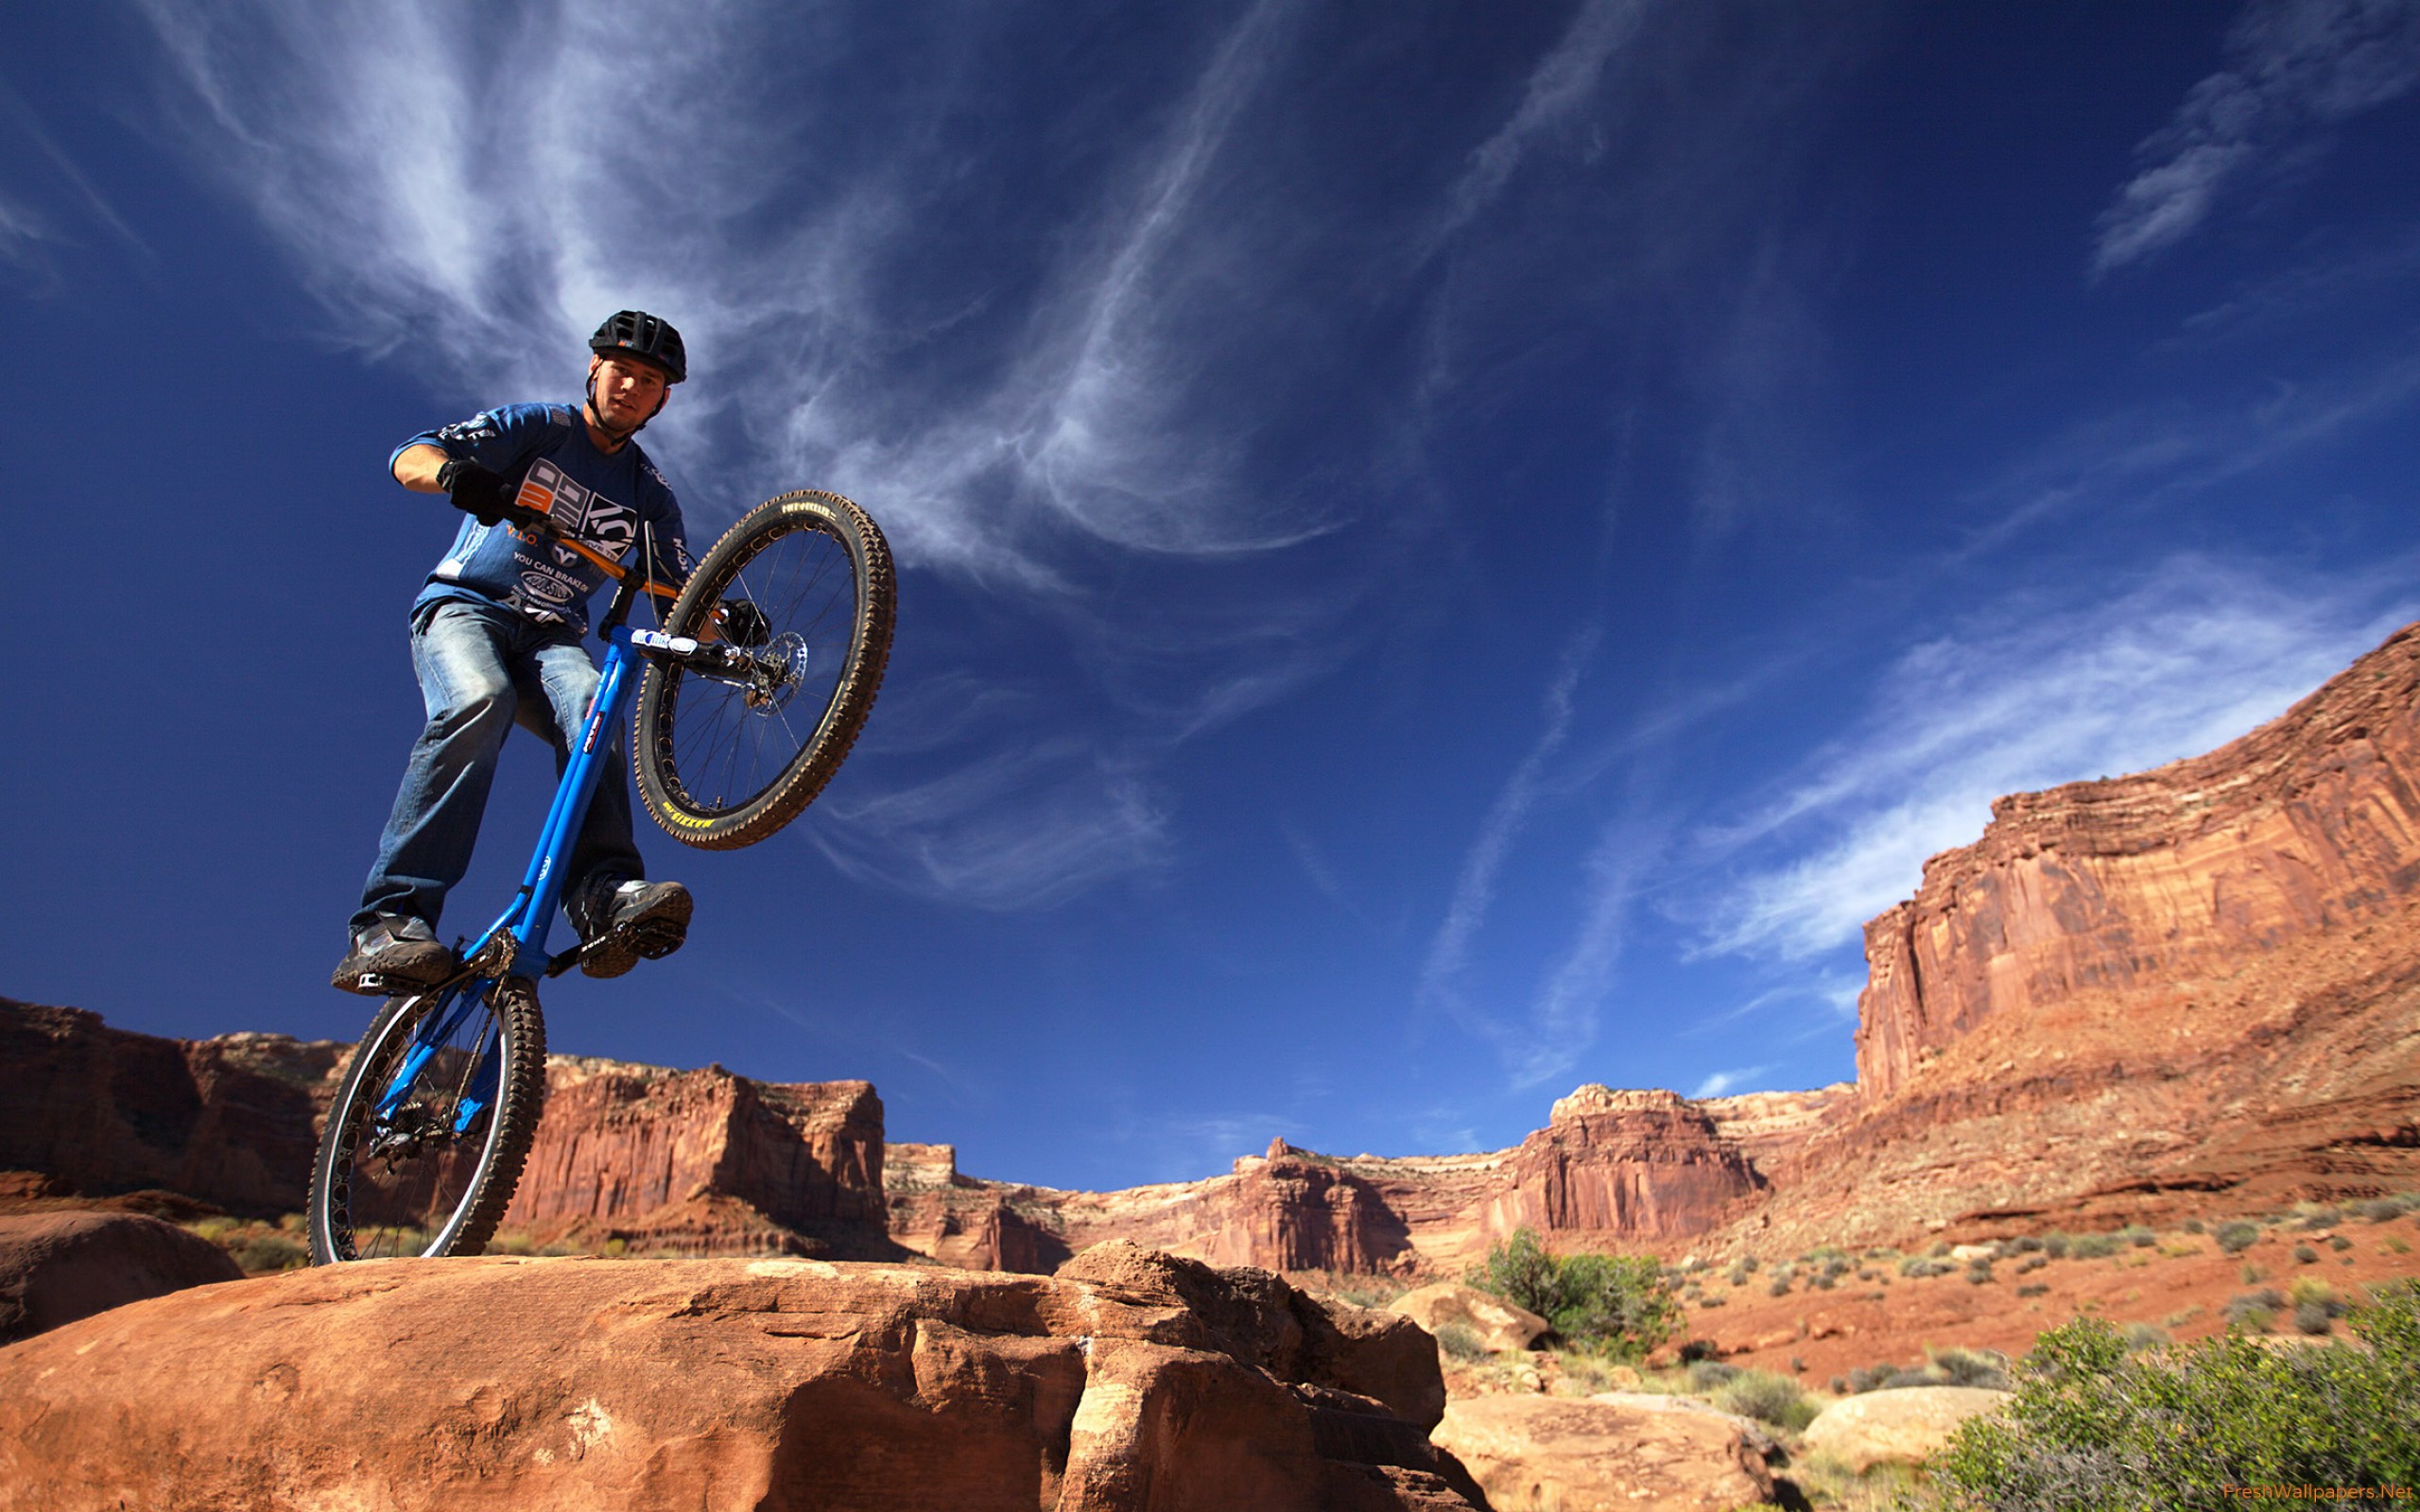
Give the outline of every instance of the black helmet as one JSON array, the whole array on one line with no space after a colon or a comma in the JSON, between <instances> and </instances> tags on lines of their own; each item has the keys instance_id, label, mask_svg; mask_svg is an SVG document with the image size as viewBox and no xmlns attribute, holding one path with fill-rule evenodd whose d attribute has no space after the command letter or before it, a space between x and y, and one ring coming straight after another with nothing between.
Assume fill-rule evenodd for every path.
<instances>
[{"instance_id":1,"label":"black helmet","mask_svg":"<svg viewBox=\"0 0 2420 1512\"><path fill-rule=\"evenodd\" d=\"M683 382L686 375L685 349L679 332L666 320L645 312L625 310L614 315L597 329L589 344L593 352L601 354L623 352L638 357L664 369L671 385Z\"/></svg>"}]
</instances>

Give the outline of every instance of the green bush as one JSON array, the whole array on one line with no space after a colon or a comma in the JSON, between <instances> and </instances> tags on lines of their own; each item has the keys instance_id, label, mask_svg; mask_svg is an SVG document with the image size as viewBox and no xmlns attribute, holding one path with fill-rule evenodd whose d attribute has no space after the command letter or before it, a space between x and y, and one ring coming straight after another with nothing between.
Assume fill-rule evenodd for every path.
<instances>
[{"instance_id":1,"label":"green bush","mask_svg":"<svg viewBox=\"0 0 2420 1512\"><path fill-rule=\"evenodd\" d=\"M2156 1238L2154 1231L2145 1226L2130 1224L2120 1230L2118 1237L2136 1247L2150 1247L2155 1244Z\"/></svg>"},{"instance_id":2,"label":"green bush","mask_svg":"<svg viewBox=\"0 0 2420 1512\"><path fill-rule=\"evenodd\" d=\"M2054 1230L2043 1237L2043 1249L2055 1260L2067 1257L2072 1242L2070 1237L2062 1231Z\"/></svg>"},{"instance_id":3,"label":"green bush","mask_svg":"<svg viewBox=\"0 0 2420 1512\"><path fill-rule=\"evenodd\" d=\"M1659 1263L1651 1257L1582 1253L1560 1258L1546 1250L1532 1231L1523 1228L1490 1250L1484 1263L1470 1273L1468 1282L1545 1317L1563 1343L1627 1359L1642 1355L1668 1338L1678 1322L1677 1310L1661 1282Z\"/></svg>"},{"instance_id":4,"label":"green bush","mask_svg":"<svg viewBox=\"0 0 2420 1512\"><path fill-rule=\"evenodd\" d=\"M1484 1359L1490 1352L1478 1332L1468 1325L1458 1322L1445 1322L1434 1332L1439 1348L1445 1356L1458 1362L1470 1363Z\"/></svg>"},{"instance_id":5,"label":"green bush","mask_svg":"<svg viewBox=\"0 0 2420 1512\"><path fill-rule=\"evenodd\" d=\"M2243 1220L2236 1220L2221 1225L2216 1232L2217 1243L2222 1251L2230 1255L2239 1253L2257 1240L2259 1233L2258 1225Z\"/></svg>"},{"instance_id":6,"label":"green bush","mask_svg":"<svg viewBox=\"0 0 2420 1512\"><path fill-rule=\"evenodd\" d=\"M2410 1408L2420 1397L2420 1282L2406 1280L2382 1287L2374 1305L2352 1314L2351 1327L2370 1347L2367 1351L2330 1346L2274 1350L2241 1337L2220 1337L2152 1354L2131 1354L2121 1334L2099 1319L2081 1319L2044 1333L2024 1366L2019 1390L2000 1414L1969 1419L1929 1464L1932 1504L1991 1512L2053 1507L2082 1512L2135 1507L2232 1508L2231 1488L2248 1486L2409 1486L2420 1479L2420 1426Z\"/></svg>"},{"instance_id":7,"label":"green bush","mask_svg":"<svg viewBox=\"0 0 2420 1512\"><path fill-rule=\"evenodd\" d=\"M1747 1370L1716 1389L1712 1403L1722 1410L1795 1432L1806 1429L1819 1411L1793 1381L1776 1374Z\"/></svg>"},{"instance_id":8,"label":"green bush","mask_svg":"<svg viewBox=\"0 0 2420 1512\"><path fill-rule=\"evenodd\" d=\"M2067 1247L2068 1256L2079 1259L2105 1258L2116 1254L2121 1246L2118 1235L2105 1233L2080 1236L2071 1240Z\"/></svg>"}]
</instances>

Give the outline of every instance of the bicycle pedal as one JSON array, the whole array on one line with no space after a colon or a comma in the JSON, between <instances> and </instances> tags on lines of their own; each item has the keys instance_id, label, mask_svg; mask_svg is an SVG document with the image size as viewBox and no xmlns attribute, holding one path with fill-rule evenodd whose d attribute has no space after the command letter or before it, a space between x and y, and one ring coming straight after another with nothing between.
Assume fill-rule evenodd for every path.
<instances>
[{"instance_id":1,"label":"bicycle pedal","mask_svg":"<svg viewBox=\"0 0 2420 1512\"><path fill-rule=\"evenodd\" d=\"M658 959L675 953L685 941L686 922L658 919L644 921L633 926L629 930L628 946L642 958Z\"/></svg>"}]
</instances>

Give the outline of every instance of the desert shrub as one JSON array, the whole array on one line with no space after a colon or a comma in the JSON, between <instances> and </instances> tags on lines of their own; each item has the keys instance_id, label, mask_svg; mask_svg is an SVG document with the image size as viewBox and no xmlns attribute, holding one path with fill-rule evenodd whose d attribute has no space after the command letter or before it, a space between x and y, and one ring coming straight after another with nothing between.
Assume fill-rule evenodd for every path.
<instances>
[{"instance_id":1,"label":"desert shrub","mask_svg":"<svg viewBox=\"0 0 2420 1512\"><path fill-rule=\"evenodd\" d=\"M2295 1308L2292 1320L2295 1329L2303 1334L2316 1336L2327 1334L2333 1328L2334 1316L2325 1307L2316 1303L2306 1303Z\"/></svg>"},{"instance_id":2,"label":"desert shrub","mask_svg":"<svg viewBox=\"0 0 2420 1512\"><path fill-rule=\"evenodd\" d=\"M2329 1246L2333 1251L2341 1252L2351 1249L2354 1242L2341 1234L2331 1235L2328 1241Z\"/></svg>"},{"instance_id":3,"label":"desert shrub","mask_svg":"<svg viewBox=\"0 0 2420 1512\"><path fill-rule=\"evenodd\" d=\"M2299 1227L2306 1231L2314 1231L2326 1229L2341 1221L2342 1213L2336 1208L2320 1208L2306 1214L2300 1220Z\"/></svg>"},{"instance_id":4,"label":"desert shrub","mask_svg":"<svg viewBox=\"0 0 2420 1512\"><path fill-rule=\"evenodd\" d=\"M2227 1254L2238 1254L2257 1240L2259 1232L2257 1225L2244 1220L2236 1220L2222 1224L2216 1232L2216 1240L2221 1249Z\"/></svg>"},{"instance_id":5,"label":"desert shrub","mask_svg":"<svg viewBox=\"0 0 2420 1512\"><path fill-rule=\"evenodd\" d=\"M2027 1256L2017 1263L2015 1270L2016 1274L2028 1274L2045 1267L2049 1263L2048 1258L2039 1253L2033 1253Z\"/></svg>"},{"instance_id":6,"label":"desert shrub","mask_svg":"<svg viewBox=\"0 0 2420 1512\"><path fill-rule=\"evenodd\" d=\"M2420 1424L2409 1408L2420 1396L2420 1284L2407 1280L2382 1290L2377 1304L2354 1314L2351 1327L2371 1346L2367 1351L2334 1347L2275 1351L2238 1336L2209 1339L2153 1355L2130 1354L2117 1332L2097 1319L2080 1319L2044 1333L2023 1366L2016 1394L2000 1414L1969 1419L1929 1463L1931 1504L2006 1512L2048 1506L2088 1512L2142 1506L2153 1487L2160 1505L2212 1509L2235 1505L2231 1489L2246 1486L2410 1486L2420 1473Z\"/></svg>"},{"instance_id":7,"label":"desert shrub","mask_svg":"<svg viewBox=\"0 0 2420 1512\"><path fill-rule=\"evenodd\" d=\"M1969 1263L1965 1277L1969 1283L1979 1285L1990 1283L1995 1280L1992 1260L1979 1257Z\"/></svg>"},{"instance_id":8,"label":"desert shrub","mask_svg":"<svg viewBox=\"0 0 2420 1512\"><path fill-rule=\"evenodd\" d=\"M2411 1246L2401 1236L2390 1234L2383 1242L2382 1247L2389 1252L2400 1255L2410 1252Z\"/></svg>"},{"instance_id":9,"label":"desert shrub","mask_svg":"<svg viewBox=\"0 0 2420 1512\"><path fill-rule=\"evenodd\" d=\"M2349 1310L2347 1305L2329 1284L2314 1277L2297 1278L2288 1289L2288 1299L2298 1308L2308 1305L2319 1305L2332 1317L2344 1315Z\"/></svg>"},{"instance_id":10,"label":"desert shrub","mask_svg":"<svg viewBox=\"0 0 2420 1512\"><path fill-rule=\"evenodd\" d=\"M1867 1366L1853 1368L1846 1377L1847 1390L1852 1393L1858 1394L1883 1388L1898 1371L1896 1365L1885 1362Z\"/></svg>"},{"instance_id":11,"label":"desert shrub","mask_svg":"<svg viewBox=\"0 0 2420 1512\"><path fill-rule=\"evenodd\" d=\"M2292 1251L2292 1258L2299 1263L2314 1263L2319 1258L2317 1250L2308 1245L2296 1245Z\"/></svg>"},{"instance_id":12,"label":"desert shrub","mask_svg":"<svg viewBox=\"0 0 2420 1512\"><path fill-rule=\"evenodd\" d=\"M1727 1305L1728 1297L1719 1294L1703 1296L1699 1301L1702 1308L1718 1308Z\"/></svg>"},{"instance_id":13,"label":"desert shrub","mask_svg":"<svg viewBox=\"0 0 2420 1512\"><path fill-rule=\"evenodd\" d=\"M2118 1237L2135 1247L2150 1247L2155 1244L2156 1238L2154 1231L2146 1227L2137 1224L2127 1226L2119 1231Z\"/></svg>"},{"instance_id":14,"label":"desert shrub","mask_svg":"<svg viewBox=\"0 0 2420 1512\"><path fill-rule=\"evenodd\" d=\"M2066 1258L2073 1241L2065 1232L2055 1230L2043 1237L2043 1250L2054 1259Z\"/></svg>"},{"instance_id":15,"label":"desert shrub","mask_svg":"<svg viewBox=\"0 0 2420 1512\"><path fill-rule=\"evenodd\" d=\"M1532 1231L1522 1228L1504 1243L1492 1246L1485 1261L1469 1275L1469 1282L1545 1317L1557 1336L1577 1348L1631 1359L1665 1341L1677 1322L1677 1309L1661 1284L1659 1264L1651 1257L1583 1253L1559 1257L1546 1250Z\"/></svg>"},{"instance_id":16,"label":"desert shrub","mask_svg":"<svg viewBox=\"0 0 2420 1512\"><path fill-rule=\"evenodd\" d=\"M2047 1295L2050 1289L2047 1283L2031 1283L2018 1287L2016 1295L2022 1298Z\"/></svg>"},{"instance_id":17,"label":"desert shrub","mask_svg":"<svg viewBox=\"0 0 2420 1512\"><path fill-rule=\"evenodd\" d=\"M1756 1256L1751 1254L1742 1256L1737 1263L1749 1274L1754 1274L1759 1267L1761 1263Z\"/></svg>"},{"instance_id":18,"label":"desert shrub","mask_svg":"<svg viewBox=\"0 0 2420 1512\"><path fill-rule=\"evenodd\" d=\"M1963 1386L1980 1386L2000 1389L2008 1386L2007 1359L1995 1351L1948 1348L1929 1352L1930 1369L1944 1383Z\"/></svg>"},{"instance_id":19,"label":"desert shrub","mask_svg":"<svg viewBox=\"0 0 2420 1512\"><path fill-rule=\"evenodd\" d=\"M1903 1276L1919 1279L1948 1274L1957 1267L1946 1261L1923 1257L1911 1257L1901 1262L1899 1269Z\"/></svg>"},{"instance_id":20,"label":"desert shrub","mask_svg":"<svg viewBox=\"0 0 2420 1512\"><path fill-rule=\"evenodd\" d=\"M1723 1410L1795 1432L1804 1429L1812 1421L1818 1410L1806 1397L1796 1383L1785 1377L1759 1371L1746 1371L1721 1385L1713 1396L1714 1404Z\"/></svg>"},{"instance_id":21,"label":"desert shrub","mask_svg":"<svg viewBox=\"0 0 2420 1512\"><path fill-rule=\"evenodd\" d=\"M2412 1205L2409 1198L2393 1196L2368 1200L2354 1205L2353 1211L2373 1223L2387 1223L2394 1220Z\"/></svg>"},{"instance_id":22,"label":"desert shrub","mask_svg":"<svg viewBox=\"0 0 2420 1512\"><path fill-rule=\"evenodd\" d=\"M1776 1297L1787 1296L1791 1289L1791 1278L1787 1272L1777 1270L1772 1279L1768 1288L1768 1295Z\"/></svg>"},{"instance_id":23,"label":"desert shrub","mask_svg":"<svg viewBox=\"0 0 2420 1512\"><path fill-rule=\"evenodd\" d=\"M1679 1363L1685 1366L1703 1361L1711 1361L1719 1359L1720 1347L1717 1341L1710 1338L1699 1337L1685 1341L1678 1347L1676 1353Z\"/></svg>"},{"instance_id":24,"label":"desert shrub","mask_svg":"<svg viewBox=\"0 0 2420 1512\"><path fill-rule=\"evenodd\" d=\"M2186 1220L2182 1227L2183 1231L2198 1235L2204 1233L2205 1229L2204 1223L2198 1218Z\"/></svg>"},{"instance_id":25,"label":"desert shrub","mask_svg":"<svg viewBox=\"0 0 2420 1512\"><path fill-rule=\"evenodd\" d=\"M2287 1298L2273 1288L2264 1288L2256 1292L2240 1295L2231 1299L2223 1311L2228 1326L2254 1332L2267 1332L2277 1314L2287 1306Z\"/></svg>"},{"instance_id":26,"label":"desert shrub","mask_svg":"<svg viewBox=\"0 0 2420 1512\"><path fill-rule=\"evenodd\" d=\"M1689 1389L1700 1394L1708 1394L1742 1374L1740 1367L1711 1359L1701 1359L1688 1365L1686 1374Z\"/></svg>"},{"instance_id":27,"label":"desert shrub","mask_svg":"<svg viewBox=\"0 0 2420 1512\"><path fill-rule=\"evenodd\" d=\"M2104 1258L2116 1254L2120 1246L2118 1235L2104 1233L2075 1237L2068 1245L2069 1257L2080 1259Z\"/></svg>"},{"instance_id":28,"label":"desert shrub","mask_svg":"<svg viewBox=\"0 0 2420 1512\"><path fill-rule=\"evenodd\" d=\"M1730 1285L1737 1287L1744 1285L1751 1273L1751 1268L1743 1262L1734 1263L1726 1273L1725 1279Z\"/></svg>"},{"instance_id":29,"label":"desert shrub","mask_svg":"<svg viewBox=\"0 0 2420 1512\"><path fill-rule=\"evenodd\" d=\"M2157 1348L2168 1342L2168 1333L2158 1326L2145 1321L2136 1321L2128 1325L2122 1332L2129 1350L2138 1351Z\"/></svg>"},{"instance_id":30,"label":"desert shrub","mask_svg":"<svg viewBox=\"0 0 2420 1512\"><path fill-rule=\"evenodd\" d=\"M1458 1362L1469 1363L1483 1359L1491 1352L1476 1331L1468 1325L1458 1322L1445 1322L1434 1332L1440 1350L1447 1357Z\"/></svg>"},{"instance_id":31,"label":"desert shrub","mask_svg":"<svg viewBox=\"0 0 2420 1512\"><path fill-rule=\"evenodd\" d=\"M2014 1251L2030 1254L2039 1253L2045 1246L2044 1240L2037 1236L2027 1235L2019 1237L2013 1242Z\"/></svg>"},{"instance_id":32,"label":"desert shrub","mask_svg":"<svg viewBox=\"0 0 2420 1512\"><path fill-rule=\"evenodd\" d=\"M229 1252L239 1267L248 1275L299 1268L309 1264L309 1252L304 1246L277 1233L265 1233L244 1238Z\"/></svg>"}]
</instances>

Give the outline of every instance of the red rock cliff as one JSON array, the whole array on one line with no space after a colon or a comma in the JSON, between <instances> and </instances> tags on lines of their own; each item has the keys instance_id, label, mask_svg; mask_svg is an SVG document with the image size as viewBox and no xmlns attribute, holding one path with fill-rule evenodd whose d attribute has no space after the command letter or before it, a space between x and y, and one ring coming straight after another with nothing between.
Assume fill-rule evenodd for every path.
<instances>
[{"instance_id":1,"label":"red rock cliff","mask_svg":"<svg viewBox=\"0 0 2420 1512\"><path fill-rule=\"evenodd\" d=\"M2270 953L2290 942L2393 917L2420 885L2420 626L2405 629L2274 721L2215 751L2141 774L2000 799L1981 840L1928 861L1918 894L1867 924L1868 986L1859 1000L1858 1088L1868 1098L1888 1098L1906 1087L1919 1059L1997 1016L2029 1014L2089 991L2126 991L2181 982Z\"/></svg>"}]
</instances>

